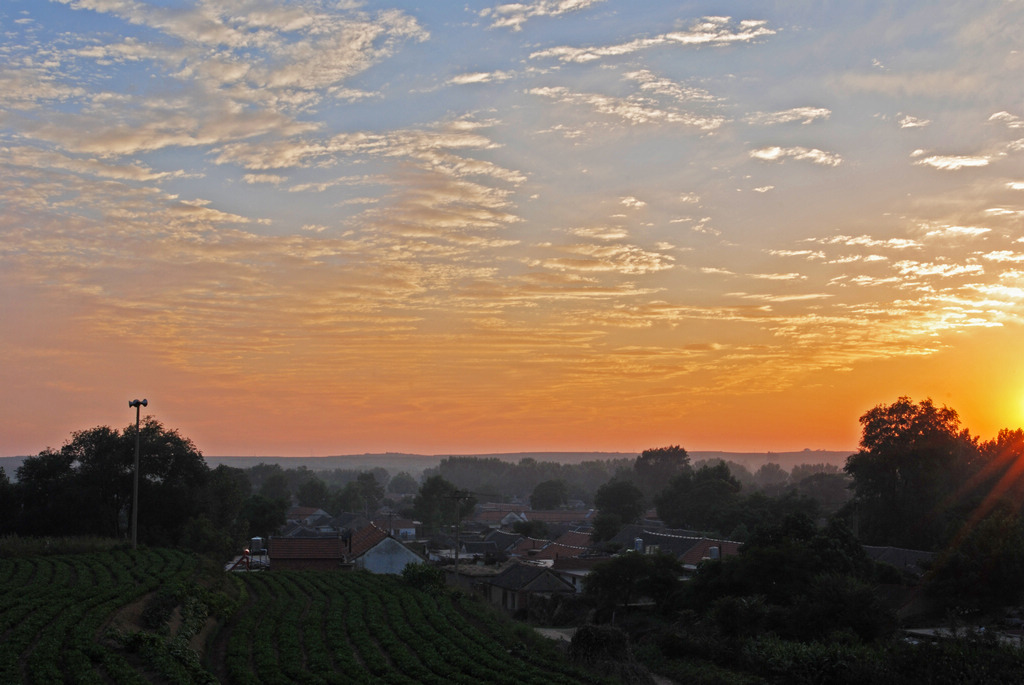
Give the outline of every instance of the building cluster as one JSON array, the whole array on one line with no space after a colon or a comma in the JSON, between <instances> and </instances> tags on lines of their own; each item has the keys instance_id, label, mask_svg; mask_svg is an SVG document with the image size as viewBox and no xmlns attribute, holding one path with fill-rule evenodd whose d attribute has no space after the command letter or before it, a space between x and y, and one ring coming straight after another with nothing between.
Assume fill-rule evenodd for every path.
<instances>
[{"instance_id":1,"label":"building cluster","mask_svg":"<svg viewBox=\"0 0 1024 685\"><path fill-rule=\"evenodd\" d=\"M426 534L420 523L382 510L369 518L356 514L331 515L321 509L294 506L288 513L286 526L265 541L254 539L251 553L236 560L228 567L235 570L261 568L338 570L361 569L376 573L400 574L407 564L434 563L446 569L449 583L476 592L511 612L527 609L535 598L582 592L586 577L595 565L612 558L609 550L645 554L668 554L678 560L686 573L693 573L701 561L738 554L740 542L712 539L698 532L666 528L652 513L640 523L624 526L615 538L596 545L591 538L594 509L533 510L521 504L479 504L473 515L441 533ZM549 533L542 538L516 533L517 524L540 524Z\"/></svg>"}]
</instances>

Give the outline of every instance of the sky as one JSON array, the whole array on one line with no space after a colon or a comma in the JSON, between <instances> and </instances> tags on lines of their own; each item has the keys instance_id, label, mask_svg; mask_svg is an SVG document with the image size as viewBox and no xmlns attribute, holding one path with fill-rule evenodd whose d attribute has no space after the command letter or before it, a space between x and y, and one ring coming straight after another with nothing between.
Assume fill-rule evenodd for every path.
<instances>
[{"instance_id":1,"label":"sky","mask_svg":"<svg viewBox=\"0 0 1024 685\"><path fill-rule=\"evenodd\" d=\"M905 396L949 406L983 440L1024 423L1024 2L1017 0L850 2L527 0L515 4L328 0L5 0L0 5L0 456L26 455L63 444L75 430L133 423L129 399L148 398L147 412L191 439L206 455L457 454L539 451L634 451L677 443L690 451L856 450L862 413Z\"/></svg>"}]
</instances>

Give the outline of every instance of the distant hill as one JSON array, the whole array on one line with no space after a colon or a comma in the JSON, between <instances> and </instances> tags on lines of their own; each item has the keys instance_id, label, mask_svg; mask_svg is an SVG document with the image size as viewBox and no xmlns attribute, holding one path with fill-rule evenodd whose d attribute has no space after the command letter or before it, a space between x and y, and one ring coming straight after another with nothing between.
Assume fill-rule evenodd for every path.
<instances>
[{"instance_id":1,"label":"distant hill","mask_svg":"<svg viewBox=\"0 0 1024 685\"><path fill-rule=\"evenodd\" d=\"M237 457L233 456L205 457L211 468L220 464L240 468L247 468L260 464L278 464L283 468L298 468L304 466L311 470L325 470L342 469L365 470L381 467L392 473L406 471L414 475L436 466L444 459L452 456L461 457L493 458L516 463L525 458L532 458L538 461L577 464L584 461L603 461L624 458L635 458L637 453L599 452L536 452L450 455L451 454L429 455L387 452L355 455L342 455L319 457Z\"/></svg>"},{"instance_id":2,"label":"distant hill","mask_svg":"<svg viewBox=\"0 0 1024 685\"><path fill-rule=\"evenodd\" d=\"M441 460L451 456L494 458L516 463L525 458L531 458L538 461L576 464L586 461L603 461L637 457L639 452L535 452L447 455L426 455L386 452L318 457L240 456L206 456L205 460L212 469L221 464L244 469L260 464L278 464L283 468L298 468L303 466L314 471L339 469L364 470L381 467L393 474L405 470L416 477L426 469L438 466ZM767 463L776 463L788 471L798 464L827 463L842 467L854 451L805 450L793 452L747 452L697 451L689 452L692 461L721 459L742 464L752 471ZM10 480L15 480L15 473L26 457L0 457L0 465Z\"/></svg>"},{"instance_id":3,"label":"distant hill","mask_svg":"<svg viewBox=\"0 0 1024 685\"><path fill-rule=\"evenodd\" d=\"M206 457L207 463L214 467L220 464L241 468L248 468L260 463L279 464L284 468L296 468L303 466L311 470L353 469L362 471L381 466L393 473L402 470L415 473L437 466L441 460L450 457L494 458L516 463L525 458L531 458L538 461L577 464L587 461L605 461L619 459L634 459L639 452L535 452L443 455L425 455L387 452L387 453L317 457ZM776 463L788 470L797 465L827 463L842 467L854 451L806 450L791 452L745 452L701 451L689 452L692 462L721 459L742 464L753 471L767 463Z\"/></svg>"}]
</instances>

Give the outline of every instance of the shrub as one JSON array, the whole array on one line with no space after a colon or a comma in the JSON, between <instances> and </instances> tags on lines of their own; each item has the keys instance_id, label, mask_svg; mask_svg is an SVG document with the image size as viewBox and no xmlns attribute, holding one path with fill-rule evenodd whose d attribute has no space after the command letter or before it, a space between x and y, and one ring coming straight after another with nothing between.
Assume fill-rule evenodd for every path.
<instances>
[{"instance_id":1,"label":"shrub","mask_svg":"<svg viewBox=\"0 0 1024 685\"><path fill-rule=\"evenodd\" d=\"M414 587L425 591L429 591L441 589L445 587L445 574L440 568L426 563L416 563L405 566L402 572L402 576L405 582Z\"/></svg>"}]
</instances>

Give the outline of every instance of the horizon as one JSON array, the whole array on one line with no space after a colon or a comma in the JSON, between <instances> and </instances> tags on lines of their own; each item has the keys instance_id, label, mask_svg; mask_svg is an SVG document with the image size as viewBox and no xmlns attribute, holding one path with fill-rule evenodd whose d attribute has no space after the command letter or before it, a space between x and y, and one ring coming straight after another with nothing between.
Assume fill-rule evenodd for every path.
<instances>
[{"instance_id":1,"label":"horizon","mask_svg":"<svg viewBox=\"0 0 1024 685\"><path fill-rule=\"evenodd\" d=\"M148 412L210 454L255 454L621 452L678 444L692 452L841 451L860 442L860 415L904 396L952 407L972 434L986 439L1024 424L1024 144L1024 4L983 0L968 5L917 1L876 7L736 2L630 3L618 0L434 3L225 0L197 4L189 0L7 0L0 8L0 150L0 347L0 453L24 456L62 445L76 430L133 423L128 400L148 398Z\"/></svg>"}]
</instances>

